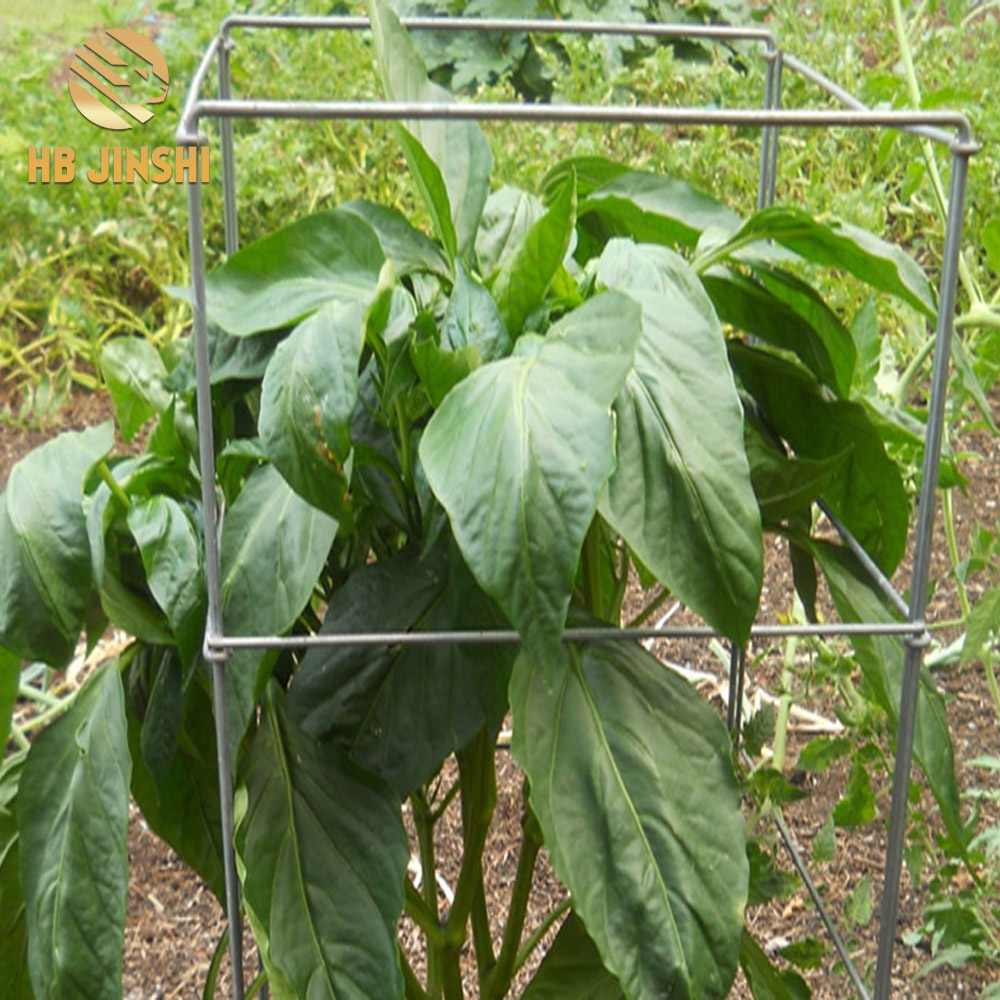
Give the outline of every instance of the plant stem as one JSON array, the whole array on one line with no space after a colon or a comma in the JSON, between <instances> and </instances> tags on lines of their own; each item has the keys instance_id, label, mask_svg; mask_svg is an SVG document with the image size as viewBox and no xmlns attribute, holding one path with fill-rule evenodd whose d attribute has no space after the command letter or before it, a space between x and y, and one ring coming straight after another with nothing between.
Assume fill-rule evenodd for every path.
<instances>
[{"instance_id":1,"label":"plant stem","mask_svg":"<svg viewBox=\"0 0 1000 1000\"><path fill-rule=\"evenodd\" d=\"M495 956L493 951L491 927L486 903L485 888L480 880L473 902L471 917L474 951L475 951L480 997L486 997L485 984L495 964Z\"/></svg>"},{"instance_id":2,"label":"plant stem","mask_svg":"<svg viewBox=\"0 0 1000 1000\"><path fill-rule=\"evenodd\" d=\"M427 967L426 990L431 997L441 997L442 986L441 953L445 942L432 933L432 928L439 928L439 918L433 838L434 822L422 791L414 791L410 797L414 824L417 836L423 883L423 898L428 914L426 921L419 926L424 930L427 948Z\"/></svg>"},{"instance_id":3,"label":"plant stem","mask_svg":"<svg viewBox=\"0 0 1000 1000\"><path fill-rule=\"evenodd\" d=\"M589 528L585 538L582 552L583 572L583 594L585 606L591 614L600 619L604 619L603 608L600 559L600 537L598 521L596 515Z\"/></svg>"},{"instance_id":4,"label":"plant stem","mask_svg":"<svg viewBox=\"0 0 1000 1000\"><path fill-rule=\"evenodd\" d=\"M953 506L950 489L941 490L942 513L949 556L953 569L957 569L960 561L955 530ZM965 584L956 571L954 575L963 620L967 621L971 612L971 608Z\"/></svg>"},{"instance_id":5,"label":"plant stem","mask_svg":"<svg viewBox=\"0 0 1000 1000\"><path fill-rule=\"evenodd\" d=\"M131 507L131 502L121 486L114 477L105 460L102 459L96 466L98 473L102 479L108 486L112 494L127 512Z\"/></svg>"},{"instance_id":6,"label":"plant stem","mask_svg":"<svg viewBox=\"0 0 1000 1000\"><path fill-rule=\"evenodd\" d=\"M430 996L422 987L398 941L397 942L397 956L403 973L405 996L406 1000L431 1000Z\"/></svg>"},{"instance_id":7,"label":"plant stem","mask_svg":"<svg viewBox=\"0 0 1000 1000\"><path fill-rule=\"evenodd\" d=\"M650 618L655 611L665 603L672 593L666 588L661 587L659 593L647 604L627 623L626 627L632 628L640 626Z\"/></svg>"},{"instance_id":8,"label":"plant stem","mask_svg":"<svg viewBox=\"0 0 1000 1000\"><path fill-rule=\"evenodd\" d=\"M484 892L482 878L482 857L497 798L495 759L495 739L484 727L467 747L457 752L461 787L463 838L463 859L450 912L444 926L445 946L440 950L446 1000L456 1000L462 996L460 957L467 933L467 924L477 893Z\"/></svg>"},{"instance_id":9,"label":"plant stem","mask_svg":"<svg viewBox=\"0 0 1000 1000\"><path fill-rule=\"evenodd\" d=\"M432 947L441 948L446 944L441 924L432 913L424 898L407 877L404 884L405 902L405 912L410 918L425 935L428 940L428 948Z\"/></svg>"},{"instance_id":10,"label":"plant stem","mask_svg":"<svg viewBox=\"0 0 1000 1000\"><path fill-rule=\"evenodd\" d=\"M933 352L936 346L936 339L928 336L921 347L911 360L901 376L893 395L893 402L896 407L904 405L911 385L924 364Z\"/></svg>"},{"instance_id":11,"label":"plant stem","mask_svg":"<svg viewBox=\"0 0 1000 1000\"><path fill-rule=\"evenodd\" d=\"M514 964L515 975L525 963L544 938L548 932L560 917L572 907L572 900L568 898L562 901L550 912L539 926L529 937L516 956Z\"/></svg>"},{"instance_id":12,"label":"plant stem","mask_svg":"<svg viewBox=\"0 0 1000 1000\"><path fill-rule=\"evenodd\" d=\"M981 658L987 678L987 681L994 704L995 711L999 721L1000 719L1000 687L998 683L993 661L993 656L991 647L988 644L983 650Z\"/></svg>"},{"instance_id":13,"label":"plant stem","mask_svg":"<svg viewBox=\"0 0 1000 1000\"><path fill-rule=\"evenodd\" d=\"M792 701L793 666L798 644L797 638L793 636L788 639L785 656L783 661L781 677L781 692L775 725L772 766L779 772L783 771L786 757L787 737L790 712Z\"/></svg>"},{"instance_id":14,"label":"plant stem","mask_svg":"<svg viewBox=\"0 0 1000 1000\"><path fill-rule=\"evenodd\" d=\"M511 894L510 906L499 957L483 994L483 1000L500 1000L507 995L516 969L516 961L529 900L537 857L542 844L542 836L537 820L527 804L527 782L523 788L524 804L524 814L522 820L522 841L514 883Z\"/></svg>"},{"instance_id":15,"label":"plant stem","mask_svg":"<svg viewBox=\"0 0 1000 1000\"><path fill-rule=\"evenodd\" d=\"M202 995L202 1000L212 1000L216 992L216 984L222 960L227 951L229 938L228 925L224 930L213 952L208 970Z\"/></svg>"}]
</instances>

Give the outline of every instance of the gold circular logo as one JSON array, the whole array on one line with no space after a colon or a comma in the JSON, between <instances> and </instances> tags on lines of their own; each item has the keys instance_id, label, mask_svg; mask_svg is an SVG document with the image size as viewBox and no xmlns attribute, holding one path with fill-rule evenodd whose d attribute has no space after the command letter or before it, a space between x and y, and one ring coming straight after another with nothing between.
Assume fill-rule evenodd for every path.
<instances>
[{"instance_id":1,"label":"gold circular logo","mask_svg":"<svg viewBox=\"0 0 1000 1000\"><path fill-rule=\"evenodd\" d=\"M139 32L124 27L107 30L102 41L90 37L77 51L70 67L68 89L75 106L92 124L109 130L129 130L136 123L143 124L154 116L147 106L160 104L167 98L169 75L165 59L155 44Z\"/></svg>"}]
</instances>

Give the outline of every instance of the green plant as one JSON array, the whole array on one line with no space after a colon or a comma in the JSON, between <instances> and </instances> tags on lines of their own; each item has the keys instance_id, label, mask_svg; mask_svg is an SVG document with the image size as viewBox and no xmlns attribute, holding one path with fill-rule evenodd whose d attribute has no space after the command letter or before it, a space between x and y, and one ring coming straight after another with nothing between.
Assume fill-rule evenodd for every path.
<instances>
[{"instance_id":1,"label":"green plant","mask_svg":"<svg viewBox=\"0 0 1000 1000\"><path fill-rule=\"evenodd\" d=\"M903 557L910 499L870 411L850 398L858 349L849 329L787 261L840 267L930 317L935 303L923 273L906 254L859 229L780 206L744 219L680 181L589 156L556 164L535 195L509 186L490 191L492 156L483 134L471 123L417 121L396 132L436 238L384 205L358 200L303 218L233 254L207 280L216 488L223 503L221 608L228 634L471 631L514 625L521 645L398 645L235 652L225 668L237 786L236 853L246 909L274 995L460 997L469 925L481 997L502 997L542 937L520 940L537 856L544 843L573 905L526 995L551 996L571 974L618 997L725 996L740 962L762 997L776 974L742 926L747 898L764 894L746 834L726 728L688 685L631 642L562 642L565 627L617 626L630 565L658 581L732 641L745 642L760 599L763 526L791 540L799 592L812 616L819 570L844 618L892 619L848 552L811 536L810 508L820 494L889 573ZM93 642L109 620L135 637L0 774L0 883L16 997L112 995L120 966L126 881L125 830L129 790L149 822L222 898L222 850L208 675L201 658L206 603L191 350L175 364L143 339L116 339L100 358L124 438L154 420L142 455L114 458L110 425L56 438L14 467L0 508L0 719L8 716L20 659L65 663L82 627ZM521 852L498 951L494 947L481 863L495 801L495 737L508 708L513 713L513 754L527 775ZM950 836L967 843L939 695L924 684L916 751ZM373 2L375 48L388 94L404 102L443 98L390 9ZM433 829L453 797L460 796L465 851L452 905L439 911ZM858 639L864 678L892 725L903 663L898 639ZM420 983L394 935L403 910L424 933L428 975ZM400 801L409 800L423 873L421 891L409 881ZM774 770L750 789L762 803L783 793ZM434 793L444 759L456 754L458 783Z\"/></svg>"}]
</instances>

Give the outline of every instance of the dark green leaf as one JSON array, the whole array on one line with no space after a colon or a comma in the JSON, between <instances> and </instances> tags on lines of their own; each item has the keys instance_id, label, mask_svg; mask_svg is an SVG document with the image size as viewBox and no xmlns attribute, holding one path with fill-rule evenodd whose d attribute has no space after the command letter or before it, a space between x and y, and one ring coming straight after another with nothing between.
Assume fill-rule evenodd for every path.
<instances>
[{"instance_id":1,"label":"dark green leaf","mask_svg":"<svg viewBox=\"0 0 1000 1000\"><path fill-rule=\"evenodd\" d=\"M791 896L801 887L796 875L779 867L772 853L756 841L750 839L747 844L747 854L749 866L749 885L747 907L759 906L773 899L782 899Z\"/></svg>"},{"instance_id":2,"label":"dark green leaf","mask_svg":"<svg viewBox=\"0 0 1000 1000\"><path fill-rule=\"evenodd\" d=\"M155 675L153 679L141 732L140 749L142 760L157 783L162 785L176 751L182 720L183 707L182 670L175 650L170 647L163 647L155 665Z\"/></svg>"},{"instance_id":3,"label":"dark green leaf","mask_svg":"<svg viewBox=\"0 0 1000 1000\"><path fill-rule=\"evenodd\" d=\"M559 644L584 538L596 509L599 493L614 468L614 427L610 406L631 367L640 329L639 308L625 296L610 292L597 296L553 326L545 339L522 336L514 356L481 367L453 389L428 424L420 442L419 454L431 490L447 511L464 559L484 590L496 600L542 662L552 662Z\"/></svg>"},{"instance_id":4,"label":"dark green leaf","mask_svg":"<svg viewBox=\"0 0 1000 1000\"><path fill-rule=\"evenodd\" d=\"M601 961L599 952L587 933L582 921L572 911L565 921L534 976L522 996L522 1000L564 1000L570 996L575 1000L623 1000L624 995L617 981L607 970Z\"/></svg>"},{"instance_id":5,"label":"dark green leaf","mask_svg":"<svg viewBox=\"0 0 1000 1000\"><path fill-rule=\"evenodd\" d=\"M744 931L740 947L740 964L746 978L753 1000L808 1000L811 994L804 981L797 974L790 970L778 970L748 932Z\"/></svg>"},{"instance_id":6,"label":"dark green leaf","mask_svg":"<svg viewBox=\"0 0 1000 1000\"><path fill-rule=\"evenodd\" d=\"M191 666L201 651L205 623L206 601L202 547L199 531L183 507L171 497L160 495L133 505L127 513L128 526L138 545L150 591L165 614L178 647L185 670Z\"/></svg>"},{"instance_id":7,"label":"dark green leaf","mask_svg":"<svg viewBox=\"0 0 1000 1000\"><path fill-rule=\"evenodd\" d=\"M904 554L911 507L898 468L887 455L881 439L861 404L828 399L812 376L792 363L741 343L729 342L730 359L744 387L751 393L770 427L790 444L798 457L822 461L833 460L848 450L845 471L829 485L823 498L884 571L892 573Z\"/></svg>"},{"instance_id":8,"label":"dark green leaf","mask_svg":"<svg viewBox=\"0 0 1000 1000\"><path fill-rule=\"evenodd\" d=\"M18 789L26 753L19 753L5 758L0 755L0 967L3 971L3 978L0 982L0 996L5 1000L33 1000L27 957L28 943L25 910L20 874L20 846L16 818Z\"/></svg>"},{"instance_id":9,"label":"dark green leaf","mask_svg":"<svg viewBox=\"0 0 1000 1000\"><path fill-rule=\"evenodd\" d=\"M713 258L718 259L737 253L749 244L773 240L802 257L817 264L846 270L872 287L897 296L933 319L936 315L934 297L925 274L912 258L898 247L883 240L866 230L838 220L820 222L803 210L788 206L773 206L757 212L730 238L729 243L712 251ZM752 258L757 249L755 245L741 256Z\"/></svg>"},{"instance_id":10,"label":"dark green leaf","mask_svg":"<svg viewBox=\"0 0 1000 1000\"><path fill-rule=\"evenodd\" d=\"M914 756L924 773L941 811L943 821L958 850L962 850L969 839L962 822L959 793L954 766L954 753L943 701L929 673L923 669L920 680L914 742ZM825 576L838 613L844 621L890 622L897 620L870 585L864 571L847 551L828 543L813 540L810 547ZM892 636L853 636L852 640L860 666L878 704L887 714L891 727L895 730L901 698L905 648L899 638Z\"/></svg>"},{"instance_id":11,"label":"dark green leaf","mask_svg":"<svg viewBox=\"0 0 1000 1000\"><path fill-rule=\"evenodd\" d=\"M547 202L571 174L575 173L577 177L578 198L582 199L587 198L592 192L621 175L630 173L629 168L621 162L598 156L577 156L562 160L549 170L541 182L540 188Z\"/></svg>"},{"instance_id":12,"label":"dark green leaf","mask_svg":"<svg viewBox=\"0 0 1000 1000\"><path fill-rule=\"evenodd\" d=\"M496 304L488 291L468 276L464 268L459 263L456 267L455 284L441 326L441 345L454 351L468 346L477 349L483 361L490 361L505 357L510 353L512 342L498 311Z\"/></svg>"},{"instance_id":13,"label":"dark green leaf","mask_svg":"<svg viewBox=\"0 0 1000 1000\"><path fill-rule=\"evenodd\" d=\"M65 714L38 735L28 753L18 795L18 826L21 836L21 868L29 939L28 954L33 988L38 996L66 998L120 997L128 868L126 845L130 770L123 693L117 662L112 662L89 679Z\"/></svg>"},{"instance_id":14,"label":"dark green leaf","mask_svg":"<svg viewBox=\"0 0 1000 1000\"><path fill-rule=\"evenodd\" d=\"M235 841L242 872L244 899L272 988L276 996L323 998L403 998L403 980L396 957L395 926L403 907L403 885L409 849L395 794L389 786L351 762L339 747L315 743L286 717L274 690L265 701L263 718L241 773L241 815Z\"/></svg>"},{"instance_id":15,"label":"dark green leaf","mask_svg":"<svg viewBox=\"0 0 1000 1000\"><path fill-rule=\"evenodd\" d=\"M451 272L447 259L436 245L423 233L413 227L401 212L394 208L364 200L353 200L340 205L338 211L356 214L372 227L378 238L385 256L392 262L398 276L421 272L428 272L450 280Z\"/></svg>"},{"instance_id":16,"label":"dark green leaf","mask_svg":"<svg viewBox=\"0 0 1000 1000\"><path fill-rule=\"evenodd\" d=\"M289 692L288 713L311 737L337 741L357 762L389 781L401 797L433 776L446 754L465 746L484 726L491 732L499 728L507 707L507 683L516 647L444 645L371 649L348 647L332 650L311 650L302 661ZM331 600L321 632L325 633L502 628L503 620L458 560L450 561L437 548L421 560L409 552L356 571Z\"/></svg>"},{"instance_id":17,"label":"dark green leaf","mask_svg":"<svg viewBox=\"0 0 1000 1000\"><path fill-rule=\"evenodd\" d=\"M826 771L830 765L850 752L852 744L851 740L845 737L836 738L821 736L812 740L800 751L796 763L796 767L807 771L818 772Z\"/></svg>"},{"instance_id":18,"label":"dark green leaf","mask_svg":"<svg viewBox=\"0 0 1000 1000\"><path fill-rule=\"evenodd\" d=\"M274 467L267 464L253 471L223 522L220 551L222 608L225 631L231 635L281 634L291 627L309 600L336 534L337 523L294 493ZM239 745L263 683L257 675L261 656L251 653L235 655L226 668L230 715L229 724L233 748Z\"/></svg>"},{"instance_id":19,"label":"dark green leaf","mask_svg":"<svg viewBox=\"0 0 1000 1000\"><path fill-rule=\"evenodd\" d=\"M130 337L111 340L103 346L100 356L100 366L113 403L118 424L123 438L127 441L131 440L138 429L154 414L163 412L172 400L170 394L163 385L167 372L159 354L149 341L138 338Z\"/></svg>"},{"instance_id":20,"label":"dark green leaf","mask_svg":"<svg viewBox=\"0 0 1000 1000\"><path fill-rule=\"evenodd\" d=\"M800 800L808 794L795 785L782 773L770 767L760 767L752 773L748 781L748 788L757 803L768 801L776 805L781 805Z\"/></svg>"},{"instance_id":21,"label":"dark green leaf","mask_svg":"<svg viewBox=\"0 0 1000 1000\"><path fill-rule=\"evenodd\" d=\"M91 466L110 451L114 437L111 422L80 432L66 432L36 449L12 467L5 489L0 494L0 644L23 659L40 660L60 667L71 657L91 601L92 583L91 556L83 504L83 482Z\"/></svg>"},{"instance_id":22,"label":"dark green leaf","mask_svg":"<svg viewBox=\"0 0 1000 1000\"><path fill-rule=\"evenodd\" d=\"M866 825L875 818L875 799L867 769L862 762L856 760L852 766L848 780L847 788L844 795L835 807L832 814L835 825L841 827L856 827Z\"/></svg>"},{"instance_id":23,"label":"dark green leaf","mask_svg":"<svg viewBox=\"0 0 1000 1000\"><path fill-rule=\"evenodd\" d=\"M845 386L840 380L826 344L811 324L759 282L738 273L715 268L702 279L721 320L776 347L792 352L823 382L837 390L841 396L846 396L850 387L849 373ZM853 345L848 338L847 343L853 351Z\"/></svg>"},{"instance_id":24,"label":"dark green leaf","mask_svg":"<svg viewBox=\"0 0 1000 1000\"><path fill-rule=\"evenodd\" d=\"M376 232L356 214L349 211L327 211L305 217L238 251L208 276L206 289L208 318L234 336L246 336L291 325L332 300L368 303L374 298L384 257Z\"/></svg>"},{"instance_id":25,"label":"dark green leaf","mask_svg":"<svg viewBox=\"0 0 1000 1000\"><path fill-rule=\"evenodd\" d=\"M609 223L613 234L630 236L634 241L693 247L704 230L711 228L729 232L739 227L740 219L730 209L700 192L681 180L653 173L628 171L612 177L580 201L579 214L582 220L593 212Z\"/></svg>"},{"instance_id":26,"label":"dark green leaf","mask_svg":"<svg viewBox=\"0 0 1000 1000\"><path fill-rule=\"evenodd\" d=\"M1000 218L993 218L987 222L982 231L982 239L989 267L996 275L1000 277Z\"/></svg>"},{"instance_id":27,"label":"dark green leaf","mask_svg":"<svg viewBox=\"0 0 1000 1000\"><path fill-rule=\"evenodd\" d=\"M609 287L623 290L641 307L642 329L633 367L614 405L617 422L617 467L600 506L602 515L665 585L717 629L739 641L745 640L756 611L761 587L763 551L760 520L743 445L743 414L726 358L725 343L714 312L697 279L680 257L665 248L616 240L609 243L598 264L598 279Z\"/></svg>"},{"instance_id":28,"label":"dark green leaf","mask_svg":"<svg viewBox=\"0 0 1000 1000\"><path fill-rule=\"evenodd\" d=\"M144 723L142 711L130 701L128 705L128 738L133 764L131 791L150 829L169 844L182 860L191 866L220 901L224 900L223 854L214 721L211 699L199 680L195 679L189 686L184 698L181 726L173 755L159 782L145 764L141 745Z\"/></svg>"},{"instance_id":29,"label":"dark green leaf","mask_svg":"<svg viewBox=\"0 0 1000 1000\"><path fill-rule=\"evenodd\" d=\"M232 381L251 380L259 382L276 347L285 337L286 331L260 333L252 336L233 336L211 321L207 326L207 342L209 354L210 381L213 386ZM195 390L196 379L193 338L189 338L182 359L171 372L165 383L168 388L177 393L188 394Z\"/></svg>"},{"instance_id":30,"label":"dark green leaf","mask_svg":"<svg viewBox=\"0 0 1000 1000\"><path fill-rule=\"evenodd\" d=\"M475 244L481 273L486 276L493 275L515 248L522 244L527 233L545 213L545 206L537 197L521 189L505 185L490 194L485 205Z\"/></svg>"},{"instance_id":31,"label":"dark green leaf","mask_svg":"<svg viewBox=\"0 0 1000 1000\"><path fill-rule=\"evenodd\" d=\"M359 304L333 302L303 321L276 350L264 375L258 423L263 447L288 484L311 504L341 521L349 517L348 475L344 468L352 450L348 426L358 396L358 368L362 343L362 310Z\"/></svg>"},{"instance_id":32,"label":"dark green leaf","mask_svg":"<svg viewBox=\"0 0 1000 1000\"><path fill-rule=\"evenodd\" d=\"M785 455L765 439L761 431L748 422L745 429L745 445L753 487L760 508L762 520L769 524L776 524L804 510L808 511L812 503L830 491L837 478L843 474L851 454L849 447L839 454L823 459L791 458Z\"/></svg>"},{"instance_id":33,"label":"dark green leaf","mask_svg":"<svg viewBox=\"0 0 1000 1000\"><path fill-rule=\"evenodd\" d=\"M13 707L17 698L20 680L21 658L0 646L0 757L2 757L9 736Z\"/></svg>"},{"instance_id":34,"label":"dark green leaf","mask_svg":"<svg viewBox=\"0 0 1000 1000\"><path fill-rule=\"evenodd\" d=\"M576 197L575 178L570 177L552 201L544 215L535 222L520 241L503 260L492 282L491 291L504 327L515 340L521 332L526 319L541 303L554 277L561 267L569 249L576 218Z\"/></svg>"},{"instance_id":35,"label":"dark green leaf","mask_svg":"<svg viewBox=\"0 0 1000 1000\"><path fill-rule=\"evenodd\" d=\"M478 347L468 346L452 349L442 348L437 339L439 334L433 319L423 313L414 325L409 346L410 361L432 405L438 407L450 390L482 364Z\"/></svg>"},{"instance_id":36,"label":"dark green leaf","mask_svg":"<svg viewBox=\"0 0 1000 1000\"><path fill-rule=\"evenodd\" d=\"M562 647L555 667L543 672L526 652L515 663L510 692L514 719L513 754L531 781L531 804L540 823L555 871L573 894L574 904L603 960L629 998L709 998L726 996L735 973L748 886L745 828L730 759L730 741L722 721L685 681L666 669L639 646L613 643Z\"/></svg>"},{"instance_id":37,"label":"dark green leaf","mask_svg":"<svg viewBox=\"0 0 1000 1000\"><path fill-rule=\"evenodd\" d=\"M475 122L456 120L414 120L405 122L400 130L411 171L444 244L449 257L467 259L471 254L484 205L489 192L489 181L493 160L485 135ZM386 93L390 100L416 103L453 101L450 93L429 80L422 60L409 34L402 28L396 15L383 0L370 0L367 4L376 56Z\"/></svg>"}]
</instances>

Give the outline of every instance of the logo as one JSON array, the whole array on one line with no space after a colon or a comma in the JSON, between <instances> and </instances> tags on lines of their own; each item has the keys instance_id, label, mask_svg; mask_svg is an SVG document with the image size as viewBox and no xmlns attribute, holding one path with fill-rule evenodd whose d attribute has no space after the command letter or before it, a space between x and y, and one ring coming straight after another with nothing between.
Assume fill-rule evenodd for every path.
<instances>
[{"instance_id":1,"label":"logo","mask_svg":"<svg viewBox=\"0 0 1000 1000\"><path fill-rule=\"evenodd\" d=\"M168 94L169 72L163 55L150 39L138 32L127 28L116 28L105 31L105 44L91 37L76 52L70 67L68 90L75 106L92 124L105 129L120 131L131 129L135 123L144 124L154 116L148 106L162 104Z\"/></svg>"}]
</instances>

